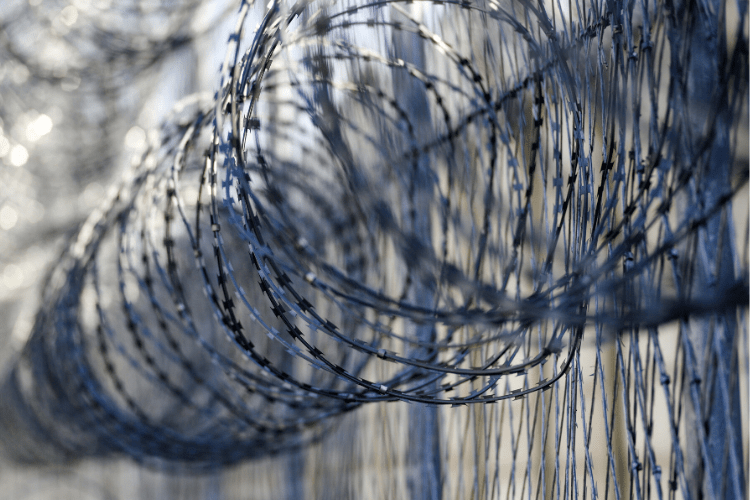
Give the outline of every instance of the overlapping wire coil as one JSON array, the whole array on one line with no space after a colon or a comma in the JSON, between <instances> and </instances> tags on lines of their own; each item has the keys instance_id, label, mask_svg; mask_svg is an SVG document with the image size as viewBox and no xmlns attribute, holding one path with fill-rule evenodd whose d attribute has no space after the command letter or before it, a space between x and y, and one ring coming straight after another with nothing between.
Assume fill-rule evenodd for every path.
<instances>
[{"instance_id":1,"label":"overlapping wire coil","mask_svg":"<svg viewBox=\"0 0 750 500\"><path fill-rule=\"evenodd\" d=\"M733 200L746 191L747 173L741 166L747 145L738 134L747 119L746 2L736 4L741 19L732 39L725 30L723 6L605 2L586 5L486 1L240 4L215 97L195 96L183 101L102 208L90 217L50 275L35 328L3 391L15 410L5 412L5 424L32 429L10 446L25 461L123 453L145 462L207 468L293 449L318 439L339 415L368 403L401 401L451 407L535 397L535 416L547 420L563 380L568 408L582 407L586 466L595 493L585 404L596 397L600 379L611 479L616 482L607 400L625 390L629 455L633 464L642 445L649 474L636 483L660 492L664 484L688 497L693 490L684 452L682 400L700 415L709 392L722 391L723 419L739 422L736 374L747 302L747 245L734 227ZM650 436L635 436L662 403L672 430L668 481L663 481ZM740 490L744 449L733 434L718 444L730 485L702 484L710 492ZM584 398L580 351L595 346L592 395ZM614 346L614 389L605 391L602 352ZM691 382L708 370L718 386L703 394ZM715 463L709 436L700 436L703 464ZM678 351L667 362L661 346L666 335ZM659 382L666 395L653 396Z\"/></svg>"}]
</instances>

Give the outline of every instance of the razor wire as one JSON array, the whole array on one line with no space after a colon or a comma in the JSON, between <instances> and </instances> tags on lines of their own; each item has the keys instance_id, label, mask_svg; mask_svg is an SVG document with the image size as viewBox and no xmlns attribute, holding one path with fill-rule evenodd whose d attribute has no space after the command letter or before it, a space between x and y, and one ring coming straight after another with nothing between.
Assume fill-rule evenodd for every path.
<instances>
[{"instance_id":1,"label":"razor wire","mask_svg":"<svg viewBox=\"0 0 750 500\"><path fill-rule=\"evenodd\" d=\"M296 449L324 438L337 417L370 403L404 402L439 407L448 422L474 415L476 451L472 496L587 496L678 497L744 498L747 453L739 391L746 378L747 235L737 234L733 202L748 189L741 131L747 120L746 1L733 4L739 18L730 38L726 3L624 2L577 3L429 1L431 2L240 4L220 74L219 90L212 98L193 96L180 104L101 208L88 219L48 277L33 332L4 385L3 423L24 433L1 436L18 460L36 462L120 453L158 466L207 469ZM462 491L446 464L449 437L443 437L440 491ZM593 426L605 433L606 465L594 461ZM158 47L173 48L180 36L169 34L148 50L158 59ZM593 387L584 382L582 351L593 360ZM512 454L513 470L501 471L500 454ZM656 407L666 414L666 422L654 422ZM624 429L623 442L615 445L616 428Z\"/></svg>"}]
</instances>

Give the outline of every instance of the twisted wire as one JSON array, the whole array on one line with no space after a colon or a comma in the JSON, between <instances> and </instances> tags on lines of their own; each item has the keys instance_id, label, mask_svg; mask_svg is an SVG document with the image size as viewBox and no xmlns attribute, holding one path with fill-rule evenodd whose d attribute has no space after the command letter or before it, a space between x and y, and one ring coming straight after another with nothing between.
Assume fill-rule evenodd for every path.
<instances>
[{"instance_id":1,"label":"twisted wire","mask_svg":"<svg viewBox=\"0 0 750 500\"><path fill-rule=\"evenodd\" d=\"M3 390L13 409L2 413L5 424L30 428L45 439L9 440L19 459L33 461L122 453L144 463L205 469L293 450L321 439L341 415L369 403L404 402L447 407L446 428L472 418L477 441L472 492L477 496L586 496L683 497L743 497L747 447L741 441L737 367L747 343L745 314L748 298L746 242L735 236L733 202L748 189L738 131L747 120L746 2L739 2L736 41L726 33L726 4L591 3L581 6L529 2L393 1L365 3L240 3L215 96L194 96L182 102L106 202L85 223L48 278L35 327ZM727 433L704 431L713 411L707 401L718 402ZM604 432L606 465L595 460L594 427ZM666 438L653 433L656 411L666 412ZM593 387L588 386L581 357L593 352ZM719 49L713 60L692 53L701 42ZM442 491L465 489L443 470ZM697 480L687 471L697 456L705 473ZM627 475L614 435L622 427ZM500 472L501 454L512 456L510 473ZM178 36L153 46L171 50Z\"/></svg>"}]
</instances>

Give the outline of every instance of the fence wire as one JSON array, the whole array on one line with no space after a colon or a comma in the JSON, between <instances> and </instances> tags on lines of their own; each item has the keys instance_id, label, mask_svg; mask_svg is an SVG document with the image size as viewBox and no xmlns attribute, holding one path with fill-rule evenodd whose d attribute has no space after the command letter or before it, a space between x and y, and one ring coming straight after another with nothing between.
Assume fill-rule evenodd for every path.
<instances>
[{"instance_id":1,"label":"fence wire","mask_svg":"<svg viewBox=\"0 0 750 500\"><path fill-rule=\"evenodd\" d=\"M6 456L36 467L94 457L125 457L161 470L211 472L245 461L289 457L287 496L345 498L746 498L748 458L747 1L580 2L397 1L240 3L229 15L233 24L214 92L182 99L156 133L148 134L124 175L66 245L44 281L33 328L5 376L0 413ZM123 2L120 10L62 2L34 6L33 2L3 7L3 59L26 69L31 91L5 78L3 124L47 87L95 87L59 99L71 106L111 107L69 134L112 134L129 129L114 115L129 86L161 84L149 70L185 47L203 47L205 30L190 23L199 4ZM57 33L69 52L50 68L20 31L46 17L63 26Z\"/></svg>"}]
</instances>

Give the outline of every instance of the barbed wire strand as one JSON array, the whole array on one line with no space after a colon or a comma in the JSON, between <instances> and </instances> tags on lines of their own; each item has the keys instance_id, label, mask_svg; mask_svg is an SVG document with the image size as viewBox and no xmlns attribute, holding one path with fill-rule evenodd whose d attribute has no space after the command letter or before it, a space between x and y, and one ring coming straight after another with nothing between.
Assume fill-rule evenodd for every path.
<instances>
[{"instance_id":1,"label":"barbed wire strand","mask_svg":"<svg viewBox=\"0 0 750 500\"><path fill-rule=\"evenodd\" d=\"M737 132L747 125L747 3L500 2L494 1L374 2L239 2L214 96L197 95L180 102L101 207L88 218L47 277L34 328L3 385L2 438L8 456L32 465L119 454L159 469L213 471L235 463L322 447L345 414L360 415L373 405L388 405L382 425L392 445L404 447L404 487L411 498L704 498L745 498L747 412L739 389L747 387L747 241L737 237L736 221L746 225L747 141ZM199 2L162 13L174 21L156 34L110 33L104 10L61 37L82 56L117 61L111 73L127 82L201 35L183 29ZM2 50L41 81L60 79L22 47L8 17ZM356 496L355 471L342 471L341 493ZM67 78L88 79L93 66L73 66ZM40 16L41 8L18 5L14 16ZM399 441L405 425L412 441Z\"/></svg>"}]
</instances>

